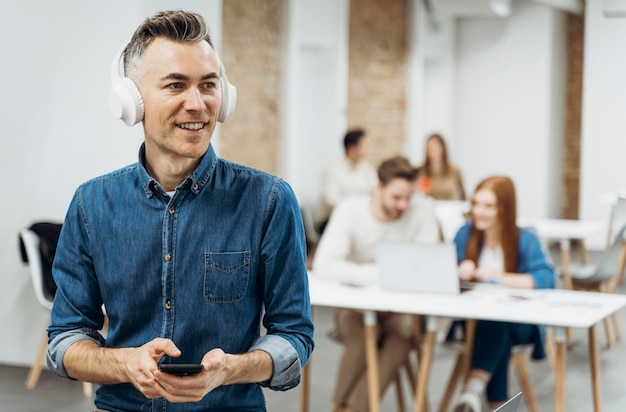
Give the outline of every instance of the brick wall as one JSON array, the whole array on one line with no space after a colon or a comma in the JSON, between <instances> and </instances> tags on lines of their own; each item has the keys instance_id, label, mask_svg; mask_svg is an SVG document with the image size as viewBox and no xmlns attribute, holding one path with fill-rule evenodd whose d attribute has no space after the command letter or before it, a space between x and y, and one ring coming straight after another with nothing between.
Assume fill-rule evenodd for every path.
<instances>
[{"instance_id":1,"label":"brick wall","mask_svg":"<svg viewBox=\"0 0 626 412\"><path fill-rule=\"evenodd\" d=\"M287 17L285 0L228 0L223 3L223 59L230 81L238 87L238 102L235 115L222 126L220 156L274 173L278 172L280 149L280 90L282 78L282 45L284 33L283 19ZM371 147L370 159L375 164L393 155L404 153L405 141L408 56L409 10L408 0L351 0L349 18L349 73L347 118L349 127L362 127L367 130ZM565 218L577 218L580 174L580 132L584 30L584 16L567 15L567 83L564 145L563 202L560 215Z\"/></svg>"},{"instance_id":2,"label":"brick wall","mask_svg":"<svg viewBox=\"0 0 626 412\"><path fill-rule=\"evenodd\" d=\"M362 127L367 131L370 147L370 157L374 164L396 154L404 154L405 142L406 108L408 75L407 70L408 48L408 22L409 16L407 0L351 0L349 16L349 52L348 123L349 127Z\"/></svg>"},{"instance_id":3,"label":"brick wall","mask_svg":"<svg viewBox=\"0 0 626 412\"><path fill-rule=\"evenodd\" d=\"M238 88L237 106L234 115L226 121L221 130L220 155L225 158L276 174L278 170L280 147L280 115L279 106L282 77L282 46L284 31L285 2L281 0L229 0L223 2L223 60L230 82Z\"/></svg>"},{"instance_id":4,"label":"brick wall","mask_svg":"<svg viewBox=\"0 0 626 412\"><path fill-rule=\"evenodd\" d=\"M566 99L564 145L563 190L563 203L561 207L561 214L563 218L577 219L579 212L580 159L581 119L583 66L584 44L584 16L567 15L567 58Z\"/></svg>"}]
</instances>

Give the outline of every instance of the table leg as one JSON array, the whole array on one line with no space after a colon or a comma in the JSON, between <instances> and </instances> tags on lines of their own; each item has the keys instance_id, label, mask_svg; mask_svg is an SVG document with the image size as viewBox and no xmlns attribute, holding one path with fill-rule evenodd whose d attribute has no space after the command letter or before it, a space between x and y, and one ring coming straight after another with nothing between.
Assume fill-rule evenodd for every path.
<instances>
[{"instance_id":1,"label":"table leg","mask_svg":"<svg viewBox=\"0 0 626 412\"><path fill-rule=\"evenodd\" d=\"M560 242L562 266L564 288L568 290L573 290L573 283L571 275L571 243L570 239L562 239ZM574 339L573 336L573 332L571 328L567 328L567 343L572 344Z\"/></svg>"},{"instance_id":2,"label":"table leg","mask_svg":"<svg viewBox=\"0 0 626 412\"><path fill-rule=\"evenodd\" d=\"M569 239L563 239L560 241L561 255L561 262L563 274L564 289L572 290L573 287L571 275L571 243Z\"/></svg>"},{"instance_id":3,"label":"table leg","mask_svg":"<svg viewBox=\"0 0 626 412\"><path fill-rule=\"evenodd\" d=\"M589 354L591 373L594 408L594 412L601 412L602 406L600 376L599 351L596 336L596 328L594 324L588 330L589 350Z\"/></svg>"},{"instance_id":4,"label":"table leg","mask_svg":"<svg viewBox=\"0 0 626 412\"><path fill-rule=\"evenodd\" d=\"M587 264L589 260L588 257L588 253L584 243L584 239L578 239L577 242L579 249L581 258L581 262L584 266L585 265Z\"/></svg>"},{"instance_id":5,"label":"table leg","mask_svg":"<svg viewBox=\"0 0 626 412\"><path fill-rule=\"evenodd\" d=\"M555 373L555 412L565 412L565 380L566 358L567 334L565 328L559 327L555 327L554 332L556 344L556 352L554 369Z\"/></svg>"},{"instance_id":6,"label":"table leg","mask_svg":"<svg viewBox=\"0 0 626 412\"><path fill-rule=\"evenodd\" d=\"M301 373L301 381L299 386L301 387L300 412L309 412L310 396L310 370L311 366L309 366L312 362L312 353L309 360L302 370ZM314 308L312 305L311 310L311 319L314 320Z\"/></svg>"},{"instance_id":7,"label":"table leg","mask_svg":"<svg viewBox=\"0 0 626 412\"><path fill-rule=\"evenodd\" d=\"M424 348L419 366L419 373L415 397L415 403L414 412L425 412L427 409L427 404L426 400L428 384L436 340L438 324L438 318L431 316L427 316L427 329Z\"/></svg>"},{"instance_id":8,"label":"table leg","mask_svg":"<svg viewBox=\"0 0 626 412\"><path fill-rule=\"evenodd\" d=\"M377 333L376 318L376 313L373 311L364 311L365 344L366 348L367 379L368 383L368 390L369 406L370 412L379 412L380 408L380 396L378 362Z\"/></svg>"},{"instance_id":9,"label":"table leg","mask_svg":"<svg viewBox=\"0 0 626 412\"><path fill-rule=\"evenodd\" d=\"M301 380L300 384L301 388L301 397L300 412L309 412L309 396L310 392L309 383L309 375L310 365L311 361L308 362L304 367L301 372Z\"/></svg>"}]
</instances>

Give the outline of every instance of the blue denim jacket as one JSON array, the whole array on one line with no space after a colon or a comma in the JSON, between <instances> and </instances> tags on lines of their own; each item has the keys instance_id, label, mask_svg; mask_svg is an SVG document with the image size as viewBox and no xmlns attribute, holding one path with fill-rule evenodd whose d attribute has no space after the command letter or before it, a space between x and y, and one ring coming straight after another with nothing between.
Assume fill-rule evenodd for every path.
<instances>
[{"instance_id":1,"label":"blue denim jacket","mask_svg":"<svg viewBox=\"0 0 626 412\"><path fill-rule=\"evenodd\" d=\"M543 250L540 241L532 232L527 229L520 228L519 233L518 260L517 273L528 273L533 277L536 289L555 288L556 279L553 268L549 263ZM457 233L454 240L457 249L458 263L466 259L466 248L472 226L470 222L461 227ZM537 339L534 343L534 348L532 354L532 358L537 360L546 358L545 347L545 328L542 326L537 326Z\"/></svg>"},{"instance_id":2,"label":"blue denim jacket","mask_svg":"<svg viewBox=\"0 0 626 412\"><path fill-rule=\"evenodd\" d=\"M305 239L299 207L291 188L282 180L263 172L218 158L211 146L196 170L169 197L143 167L144 149L142 145L138 163L87 182L78 188L71 203L62 230L52 271L58 286L49 329L48 366L60 375L67 377L62 357L70 345L81 339L92 339L107 347L137 347L157 337L171 338L183 353L177 363L198 363L206 352L215 347L234 354L260 349L271 354L274 371L271 380L262 384L276 390L287 390L299 384L301 367L307 362L313 349L313 325L311 320L306 267ZM198 403L170 404L163 399L149 400L128 383L102 386L96 391L96 407L112 411L265 411L265 399L258 384L242 384L218 387ZM110 321L106 340L97 333L103 325L102 304ZM260 322L268 332L260 337Z\"/></svg>"}]
</instances>

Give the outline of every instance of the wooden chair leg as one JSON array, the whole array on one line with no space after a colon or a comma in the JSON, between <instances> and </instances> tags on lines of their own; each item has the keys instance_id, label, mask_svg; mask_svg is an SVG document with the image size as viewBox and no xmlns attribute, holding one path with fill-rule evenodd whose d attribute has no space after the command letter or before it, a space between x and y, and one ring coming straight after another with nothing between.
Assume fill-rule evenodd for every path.
<instances>
[{"instance_id":1,"label":"wooden chair leg","mask_svg":"<svg viewBox=\"0 0 626 412\"><path fill-rule=\"evenodd\" d=\"M527 407L530 412L538 412L538 403L532 385L528 368L527 353L522 351L517 353L512 354L510 361L510 365L514 368L524 395L525 400ZM458 353L456 361L453 370L449 379L438 411L441 412L447 412L454 395L458 383L462 374L463 361L464 353ZM553 354L548 356L552 363L555 359L554 350L554 346L547 350Z\"/></svg>"},{"instance_id":2,"label":"wooden chair leg","mask_svg":"<svg viewBox=\"0 0 626 412\"><path fill-rule=\"evenodd\" d=\"M619 264L619 271L611 288L612 289L618 284L619 284L623 283L625 274L626 264L626 242L625 240L622 244L620 251Z\"/></svg>"},{"instance_id":3,"label":"wooden chair leg","mask_svg":"<svg viewBox=\"0 0 626 412\"><path fill-rule=\"evenodd\" d=\"M410 388L415 388L417 384L417 381L415 373L416 373L413 366L410 358L408 358L405 365L405 370L407 374L410 384Z\"/></svg>"},{"instance_id":4,"label":"wooden chair leg","mask_svg":"<svg viewBox=\"0 0 626 412\"><path fill-rule=\"evenodd\" d=\"M463 366L463 361L464 355L462 352L457 355L457 358L451 375L449 379L439 408L439 412L447 412L454 395L457 384L461 377Z\"/></svg>"},{"instance_id":5,"label":"wooden chair leg","mask_svg":"<svg viewBox=\"0 0 626 412\"><path fill-rule=\"evenodd\" d=\"M605 332L605 335L607 343L607 346L610 350L613 346L613 343L611 331L611 326L610 322L609 317L607 317L603 319L603 324Z\"/></svg>"},{"instance_id":6,"label":"wooden chair leg","mask_svg":"<svg viewBox=\"0 0 626 412\"><path fill-rule=\"evenodd\" d=\"M528 368L527 354L524 352L518 352L511 355L510 363L515 369L521 388L524 393L524 397L527 407L530 412L538 412L538 407L537 402L532 385Z\"/></svg>"},{"instance_id":7,"label":"wooden chair leg","mask_svg":"<svg viewBox=\"0 0 626 412\"><path fill-rule=\"evenodd\" d=\"M614 312L610 317L612 322L614 335L615 335L616 342L617 341L621 340L621 330L617 316L617 312Z\"/></svg>"},{"instance_id":8,"label":"wooden chair leg","mask_svg":"<svg viewBox=\"0 0 626 412\"><path fill-rule=\"evenodd\" d=\"M37 384L40 377L45 359L46 354L48 345L48 336L47 332L44 332L44 336L34 363L31 368L28 374L25 385L26 385L27 389L31 390L35 388Z\"/></svg>"},{"instance_id":9,"label":"wooden chair leg","mask_svg":"<svg viewBox=\"0 0 626 412\"><path fill-rule=\"evenodd\" d=\"M553 330L550 328L546 328L546 337L545 348L548 361L553 372L555 371L556 351L556 343L554 337Z\"/></svg>"},{"instance_id":10,"label":"wooden chair leg","mask_svg":"<svg viewBox=\"0 0 626 412\"><path fill-rule=\"evenodd\" d=\"M402 377L400 371L399 371L396 376L395 383L395 387L398 407L398 411L401 412L406 412L404 393L402 386Z\"/></svg>"}]
</instances>

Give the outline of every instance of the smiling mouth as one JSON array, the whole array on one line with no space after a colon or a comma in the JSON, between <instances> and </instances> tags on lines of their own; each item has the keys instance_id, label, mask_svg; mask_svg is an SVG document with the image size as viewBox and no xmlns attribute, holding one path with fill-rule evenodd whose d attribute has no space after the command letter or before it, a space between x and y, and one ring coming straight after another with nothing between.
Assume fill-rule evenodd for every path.
<instances>
[{"instance_id":1,"label":"smiling mouth","mask_svg":"<svg viewBox=\"0 0 626 412\"><path fill-rule=\"evenodd\" d=\"M182 129L195 131L203 129L206 124L207 123L203 123L199 122L197 123L185 123L177 124L177 128L178 127Z\"/></svg>"}]
</instances>

